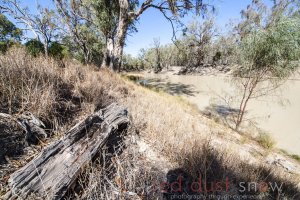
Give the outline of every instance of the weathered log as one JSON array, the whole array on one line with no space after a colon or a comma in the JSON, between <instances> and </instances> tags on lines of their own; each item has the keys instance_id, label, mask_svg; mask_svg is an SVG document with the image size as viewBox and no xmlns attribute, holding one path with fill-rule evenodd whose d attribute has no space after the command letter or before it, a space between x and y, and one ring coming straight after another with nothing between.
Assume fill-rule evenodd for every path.
<instances>
[{"instance_id":1,"label":"weathered log","mask_svg":"<svg viewBox=\"0 0 300 200\"><path fill-rule=\"evenodd\" d=\"M25 198L32 193L37 196L49 199L61 199L65 194L68 189L76 179L81 170L105 144L107 140L112 134L116 134L126 128L129 121L127 114L127 110L116 104L111 104L111 105L94 113L81 122L77 124L66 133L64 137L48 146L36 157L26 165L11 175L9 180L10 192L6 194L5 199Z\"/></svg>"}]
</instances>

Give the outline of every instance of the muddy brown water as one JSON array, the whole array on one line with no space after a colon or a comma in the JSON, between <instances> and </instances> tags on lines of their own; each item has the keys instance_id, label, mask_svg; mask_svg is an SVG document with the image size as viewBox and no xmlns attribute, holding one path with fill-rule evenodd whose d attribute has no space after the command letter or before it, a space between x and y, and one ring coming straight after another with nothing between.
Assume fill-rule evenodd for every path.
<instances>
[{"instance_id":1,"label":"muddy brown water","mask_svg":"<svg viewBox=\"0 0 300 200\"><path fill-rule=\"evenodd\" d=\"M247 111L247 118L258 127L269 133L276 142L277 147L290 153L300 155L300 81L297 77L289 80L274 93L273 94L256 99L252 99L249 103ZM146 73L139 74L144 78L135 79L140 85L147 85L174 95L178 95L184 98L190 102L198 106L201 111L205 111L213 105L217 105L218 110L225 114L235 109L237 104L232 103L230 110L224 99L238 99L239 93L240 93L230 80L230 76L221 74L217 75L198 76L192 75L173 75L173 73L156 74Z\"/></svg>"}]
</instances>

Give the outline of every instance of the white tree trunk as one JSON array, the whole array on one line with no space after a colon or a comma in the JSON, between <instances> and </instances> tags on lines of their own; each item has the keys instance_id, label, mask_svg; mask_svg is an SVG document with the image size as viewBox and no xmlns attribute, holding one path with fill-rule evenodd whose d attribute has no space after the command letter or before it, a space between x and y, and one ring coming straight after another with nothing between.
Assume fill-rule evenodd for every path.
<instances>
[{"instance_id":1,"label":"white tree trunk","mask_svg":"<svg viewBox=\"0 0 300 200\"><path fill-rule=\"evenodd\" d=\"M120 10L119 17L119 21L117 31L116 38L113 55L113 70L120 70L122 58L124 45L125 44L125 40L129 24L129 4L128 0L119 0Z\"/></svg>"},{"instance_id":2,"label":"white tree trunk","mask_svg":"<svg viewBox=\"0 0 300 200\"><path fill-rule=\"evenodd\" d=\"M129 25L129 4L128 0L119 0L120 9L119 12L119 19L118 24L117 31L114 42L112 42L112 39L107 40L106 49L104 53L104 59L102 65L103 66L108 67L113 70L115 71L120 70L122 59L124 45L127 32Z\"/></svg>"},{"instance_id":3,"label":"white tree trunk","mask_svg":"<svg viewBox=\"0 0 300 200\"><path fill-rule=\"evenodd\" d=\"M47 45L47 43L42 44L44 45L44 52L46 57L50 56L49 55L48 43Z\"/></svg>"},{"instance_id":4,"label":"white tree trunk","mask_svg":"<svg viewBox=\"0 0 300 200\"><path fill-rule=\"evenodd\" d=\"M104 57L102 63L102 67L114 68L112 66L113 53L114 47L114 43L112 38L108 38L107 40L106 38L106 46L104 50Z\"/></svg>"}]
</instances>

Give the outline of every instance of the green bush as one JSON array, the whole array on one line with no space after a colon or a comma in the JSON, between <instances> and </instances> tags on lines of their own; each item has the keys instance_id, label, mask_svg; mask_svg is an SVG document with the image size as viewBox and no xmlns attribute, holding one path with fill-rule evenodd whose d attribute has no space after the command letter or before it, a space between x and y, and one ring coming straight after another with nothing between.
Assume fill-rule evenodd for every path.
<instances>
[{"instance_id":1,"label":"green bush","mask_svg":"<svg viewBox=\"0 0 300 200\"><path fill-rule=\"evenodd\" d=\"M28 53L33 56L36 57L40 54L44 54L44 47L42 43L40 41L33 39L34 40L29 40L29 41L25 43L26 50L27 52Z\"/></svg>"},{"instance_id":2,"label":"green bush","mask_svg":"<svg viewBox=\"0 0 300 200\"><path fill-rule=\"evenodd\" d=\"M62 59L66 57L68 57L68 48L65 46L57 42L53 42L53 44L52 42L49 48L49 55L53 57L58 59Z\"/></svg>"},{"instance_id":3,"label":"green bush","mask_svg":"<svg viewBox=\"0 0 300 200\"><path fill-rule=\"evenodd\" d=\"M18 41L0 41L0 53L4 54L5 53L6 53L9 48L16 47L20 47L23 45Z\"/></svg>"},{"instance_id":4,"label":"green bush","mask_svg":"<svg viewBox=\"0 0 300 200\"><path fill-rule=\"evenodd\" d=\"M2 41L0 41L0 52L3 54L7 51L10 46L9 43Z\"/></svg>"}]
</instances>

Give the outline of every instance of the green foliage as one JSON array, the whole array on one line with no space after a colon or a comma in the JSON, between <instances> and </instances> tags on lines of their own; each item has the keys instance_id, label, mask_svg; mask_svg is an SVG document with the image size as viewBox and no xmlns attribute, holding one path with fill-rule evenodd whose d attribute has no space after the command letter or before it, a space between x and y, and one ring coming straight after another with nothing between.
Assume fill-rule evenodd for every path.
<instances>
[{"instance_id":1,"label":"green foliage","mask_svg":"<svg viewBox=\"0 0 300 200\"><path fill-rule=\"evenodd\" d=\"M209 18L207 19L202 21L196 20L192 21L188 26L185 33L185 38L184 38L189 47L190 48L186 48L188 55L188 66L191 67L198 67L206 62L207 62L209 56L210 48L212 45L212 40L216 33L216 29L214 24L214 20L213 18Z\"/></svg>"},{"instance_id":2,"label":"green foliage","mask_svg":"<svg viewBox=\"0 0 300 200\"><path fill-rule=\"evenodd\" d=\"M116 33L116 29L119 19L119 11L120 7L119 5L119 1L103 0L92 0L91 2L91 6L95 12L95 22L97 26L101 31L105 37L110 38L112 38ZM129 9L130 11L134 11L137 6L138 6L139 2L138 0L130 0L129 3ZM128 32L136 32L135 25L135 21L130 19L128 20L131 20L129 24L129 28Z\"/></svg>"},{"instance_id":3,"label":"green foliage","mask_svg":"<svg viewBox=\"0 0 300 200\"><path fill-rule=\"evenodd\" d=\"M0 14L0 51L1 53L5 53L6 52L8 48L17 43L20 41L22 35L22 31L15 26L12 22L8 20L6 16L2 14Z\"/></svg>"},{"instance_id":4,"label":"green foliage","mask_svg":"<svg viewBox=\"0 0 300 200\"><path fill-rule=\"evenodd\" d=\"M7 42L0 41L0 51L2 54L6 52L9 46L7 43Z\"/></svg>"},{"instance_id":5,"label":"green foliage","mask_svg":"<svg viewBox=\"0 0 300 200\"><path fill-rule=\"evenodd\" d=\"M300 22L298 18L292 19L286 19L282 20L272 27L265 29L267 30L262 29L255 31L242 40L241 47L241 58L240 60L243 67L235 74L241 77L246 77L253 74L253 72L258 72L265 76L272 76L280 78L284 78L289 76L291 72L293 72L299 63L300 55Z\"/></svg>"},{"instance_id":6,"label":"green foliage","mask_svg":"<svg viewBox=\"0 0 300 200\"><path fill-rule=\"evenodd\" d=\"M112 36L118 21L118 14L119 6L118 1L102 0L93 0L92 2L92 6L96 13L95 13L97 21L96 22L98 26L101 30L104 35L107 36Z\"/></svg>"},{"instance_id":7,"label":"green foliage","mask_svg":"<svg viewBox=\"0 0 300 200\"><path fill-rule=\"evenodd\" d=\"M103 41L99 40L95 41L92 45L91 50L91 63L92 63L99 67L101 66L103 58L103 52L102 54L103 46L104 46Z\"/></svg>"},{"instance_id":8,"label":"green foliage","mask_svg":"<svg viewBox=\"0 0 300 200\"><path fill-rule=\"evenodd\" d=\"M292 155L291 156L291 157L299 162L300 162L300 156L295 154L294 154Z\"/></svg>"},{"instance_id":9,"label":"green foliage","mask_svg":"<svg viewBox=\"0 0 300 200\"><path fill-rule=\"evenodd\" d=\"M68 48L65 46L57 42L52 42L49 48L49 55L53 57L58 59L62 59L66 57L68 57L69 53L68 52Z\"/></svg>"},{"instance_id":10,"label":"green foliage","mask_svg":"<svg viewBox=\"0 0 300 200\"><path fill-rule=\"evenodd\" d=\"M1 14L0 15L0 41L2 41L15 40L20 41L20 37L22 36L22 31L18 28L10 21L9 21L5 15Z\"/></svg>"},{"instance_id":11,"label":"green foliage","mask_svg":"<svg viewBox=\"0 0 300 200\"><path fill-rule=\"evenodd\" d=\"M0 51L3 55L9 48L10 47L11 47L13 43L14 42L8 41L0 41Z\"/></svg>"},{"instance_id":12,"label":"green foliage","mask_svg":"<svg viewBox=\"0 0 300 200\"><path fill-rule=\"evenodd\" d=\"M215 62L218 62L221 58L222 57L222 53L219 51L217 51L213 58L214 63Z\"/></svg>"},{"instance_id":13,"label":"green foliage","mask_svg":"<svg viewBox=\"0 0 300 200\"><path fill-rule=\"evenodd\" d=\"M25 43L25 45L27 53L28 53L33 56L36 57L41 54L44 54L44 45L39 41L35 39L32 39Z\"/></svg>"},{"instance_id":14,"label":"green foliage","mask_svg":"<svg viewBox=\"0 0 300 200\"><path fill-rule=\"evenodd\" d=\"M72 41L69 41L74 46L70 48L72 48L78 60L79 60L83 63L92 63L98 66L100 66L102 61L102 59L103 39L100 34L96 27L91 24L87 22L78 26L78 30L80 33L85 43L85 47L88 52L82 52L85 50L81 49L79 52L78 46ZM84 58L84 56L88 56L88 58ZM68 38L70 39L72 40L72 38Z\"/></svg>"},{"instance_id":15,"label":"green foliage","mask_svg":"<svg viewBox=\"0 0 300 200\"><path fill-rule=\"evenodd\" d=\"M140 56L136 58L129 54L124 54L122 60L122 68L127 71L140 70L144 69L144 62L143 60L141 56L140 58Z\"/></svg>"},{"instance_id":16,"label":"green foliage","mask_svg":"<svg viewBox=\"0 0 300 200\"><path fill-rule=\"evenodd\" d=\"M104 44L102 39L97 37L98 36L94 33L92 28L90 29L87 27L80 27L80 31L85 34L84 36L85 42L85 46L88 50L89 53L87 58L86 59L82 48L79 48L77 43L71 37L67 36L62 39L62 43L64 47L64 51L67 51L67 55L74 58L82 63L87 63L86 60L89 63L95 64L96 66L100 66L102 62L103 56L102 52Z\"/></svg>"}]
</instances>

